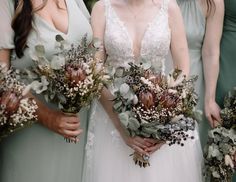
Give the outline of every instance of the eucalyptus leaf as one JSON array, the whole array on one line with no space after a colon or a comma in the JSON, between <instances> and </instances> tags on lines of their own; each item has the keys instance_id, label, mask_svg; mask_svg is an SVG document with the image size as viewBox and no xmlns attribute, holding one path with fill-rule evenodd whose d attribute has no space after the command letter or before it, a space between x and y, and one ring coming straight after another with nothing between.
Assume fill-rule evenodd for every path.
<instances>
[{"instance_id":1,"label":"eucalyptus leaf","mask_svg":"<svg viewBox=\"0 0 236 182\"><path fill-rule=\"evenodd\" d=\"M61 42L65 40L64 39L61 35L58 34L58 36L57 34L55 38L57 42Z\"/></svg>"},{"instance_id":2,"label":"eucalyptus leaf","mask_svg":"<svg viewBox=\"0 0 236 182\"><path fill-rule=\"evenodd\" d=\"M120 90L119 88L121 95L125 95L129 92L130 88L128 84L124 83L120 86Z\"/></svg>"},{"instance_id":3,"label":"eucalyptus leaf","mask_svg":"<svg viewBox=\"0 0 236 182\"><path fill-rule=\"evenodd\" d=\"M139 130L137 129L141 126L140 125L139 121L135 118L131 117L129 120L128 124L128 128L132 130Z\"/></svg>"},{"instance_id":4,"label":"eucalyptus leaf","mask_svg":"<svg viewBox=\"0 0 236 182\"><path fill-rule=\"evenodd\" d=\"M128 112L124 112L122 113L121 113L118 115L121 122L125 127L127 127L129 123L129 113Z\"/></svg>"},{"instance_id":5,"label":"eucalyptus leaf","mask_svg":"<svg viewBox=\"0 0 236 182\"><path fill-rule=\"evenodd\" d=\"M45 55L45 49L43 45L36 45L35 47L36 55L39 57L44 57Z\"/></svg>"},{"instance_id":6,"label":"eucalyptus leaf","mask_svg":"<svg viewBox=\"0 0 236 182\"><path fill-rule=\"evenodd\" d=\"M216 171L215 170L212 174L212 176L216 178L220 178L220 174Z\"/></svg>"},{"instance_id":7,"label":"eucalyptus leaf","mask_svg":"<svg viewBox=\"0 0 236 182\"><path fill-rule=\"evenodd\" d=\"M122 105L122 101L118 102L113 105L113 107L115 110L116 112Z\"/></svg>"}]
</instances>

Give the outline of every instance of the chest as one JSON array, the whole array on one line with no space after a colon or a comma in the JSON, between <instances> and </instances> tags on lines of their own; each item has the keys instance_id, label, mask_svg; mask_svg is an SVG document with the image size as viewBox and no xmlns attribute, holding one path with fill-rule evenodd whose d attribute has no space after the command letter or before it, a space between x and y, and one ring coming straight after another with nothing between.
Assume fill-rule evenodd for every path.
<instances>
[{"instance_id":1,"label":"chest","mask_svg":"<svg viewBox=\"0 0 236 182\"><path fill-rule=\"evenodd\" d=\"M27 46L28 48L24 51L24 55L25 56L20 59L17 58L12 61L12 65L17 68L20 69L31 66L33 63L31 59L31 55L35 47L35 46L39 44L44 45L46 51L46 55L49 60L50 60L51 56L57 52L58 51L57 46L57 44L55 38L58 34L62 36L68 44L68 45L73 44L78 44L85 35L87 35L89 41L90 40L92 39L92 30L90 24L77 5L73 0L70 0L68 6L68 13L69 11L68 20L68 29L67 33L65 33L59 30L46 21L46 20L39 16L34 16L33 27L33 28L27 40Z\"/></svg>"},{"instance_id":2,"label":"chest","mask_svg":"<svg viewBox=\"0 0 236 182\"><path fill-rule=\"evenodd\" d=\"M113 9L109 9L107 13L106 19L105 40L105 45L108 55L116 54L121 56L132 57L143 57L146 55L151 55L150 51L156 52L155 55L159 54L165 54L165 51L160 53L160 50L166 50L166 48L168 52L170 41L170 32L168 20L168 14L162 11L158 12L155 16L150 19L152 20L148 22L146 18L141 19L140 21L135 23L128 18L124 17L120 17ZM122 21L125 19L127 21Z\"/></svg>"},{"instance_id":3,"label":"chest","mask_svg":"<svg viewBox=\"0 0 236 182\"><path fill-rule=\"evenodd\" d=\"M33 8L35 9L39 9L34 13L36 14L53 27L58 30L64 33L67 33L68 29L69 21L69 11L70 7L69 6L71 2L68 2L67 4L67 0L59 0L57 1L48 1L44 4L38 4L37 1L34 3L33 4Z\"/></svg>"}]
</instances>

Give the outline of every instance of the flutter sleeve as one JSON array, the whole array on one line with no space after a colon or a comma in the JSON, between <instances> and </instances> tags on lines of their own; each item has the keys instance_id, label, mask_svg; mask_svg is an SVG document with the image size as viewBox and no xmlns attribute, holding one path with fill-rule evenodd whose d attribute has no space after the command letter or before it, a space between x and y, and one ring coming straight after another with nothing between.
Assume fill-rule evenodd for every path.
<instances>
[{"instance_id":1,"label":"flutter sleeve","mask_svg":"<svg viewBox=\"0 0 236 182\"><path fill-rule=\"evenodd\" d=\"M90 19L90 15L88 10L83 0L75 0L81 10L85 17L89 20Z\"/></svg>"},{"instance_id":2,"label":"flutter sleeve","mask_svg":"<svg viewBox=\"0 0 236 182\"><path fill-rule=\"evenodd\" d=\"M13 0L0 0L0 50L3 49L12 49L14 48L14 44L13 40L14 36L14 32L11 26L12 19L14 15L14 7Z\"/></svg>"}]
</instances>

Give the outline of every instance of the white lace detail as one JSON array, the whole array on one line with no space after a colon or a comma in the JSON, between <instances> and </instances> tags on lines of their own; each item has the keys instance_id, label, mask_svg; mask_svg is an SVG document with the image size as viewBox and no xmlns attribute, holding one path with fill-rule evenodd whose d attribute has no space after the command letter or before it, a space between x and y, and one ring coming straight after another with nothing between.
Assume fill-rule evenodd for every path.
<instances>
[{"instance_id":1,"label":"white lace detail","mask_svg":"<svg viewBox=\"0 0 236 182\"><path fill-rule=\"evenodd\" d=\"M123 142L123 141L119 132L117 131L119 130L114 129L116 130L111 131L111 134L110 132L112 139L112 143L113 143L115 147L119 147L121 142L122 144Z\"/></svg>"},{"instance_id":2,"label":"white lace detail","mask_svg":"<svg viewBox=\"0 0 236 182\"><path fill-rule=\"evenodd\" d=\"M160 72L164 72L164 62L165 58L169 51L171 34L170 32L168 20L168 4L169 0L163 0L161 8L156 16L148 25L141 44L142 44L140 52L140 58L155 62L155 64L160 69L154 69ZM106 52L108 56L106 62L115 67L128 65L129 62L134 62L135 58L133 54L133 50L132 41L128 33L126 28L113 9L110 3L110 0L105 0L106 27L105 31L104 40ZM96 138L94 134L95 133L96 119L97 112L101 112L105 114L103 118L98 122L105 122L106 125L112 121L107 121L108 117L106 115L104 110L100 108L100 106L96 100L93 104L91 109L92 111L90 118L88 133L88 139L86 147L87 168L91 168L94 154L94 146ZM113 146L119 146L123 142L121 137L117 130L110 130L110 135L112 139Z\"/></svg>"},{"instance_id":3,"label":"white lace detail","mask_svg":"<svg viewBox=\"0 0 236 182\"><path fill-rule=\"evenodd\" d=\"M85 148L86 152L86 156L84 157L86 157L87 167L90 168L92 167L92 163L94 154L93 155L94 150L95 134L94 135L95 125L97 123L93 122L95 121L96 109L98 106L97 107L98 103L98 102L96 99L91 105L91 111L89 119L90 122L89 123L87 137L87 142Z\"/></svg>"},{"instance_id":4,"label":"white lace detail","mask_svg":"<svg viewBox=\"0 0 236 182\"><path fill-rule=\"evenodd\" d=\"M133 43L131 39L123 22L121 21L110 3L110 0L105 0L106 28L105 30L104 41L106 52L108 56L106 61L111 65L115 66L125 65L129 62L134 62L135 58L133 52ZM162 5L158 13L153 20L149 23L147 27L141 43L140 58L148 60L154 62L158 62L160 72L164 72L165 67L164 62L165 58L169 51L171 35L169 27L168 16L168 4L169 0L163 0Z\"/></svg>"}]
</instances>

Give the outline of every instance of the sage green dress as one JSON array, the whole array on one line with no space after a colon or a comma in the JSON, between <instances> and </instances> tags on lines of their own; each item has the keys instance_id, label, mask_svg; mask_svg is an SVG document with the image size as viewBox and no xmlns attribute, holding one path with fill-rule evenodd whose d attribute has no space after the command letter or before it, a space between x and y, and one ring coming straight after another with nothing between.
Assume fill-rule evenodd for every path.
<instances>
[{"instance_id":1,"label":"sage green dress","mask_svg":"<svg viewBox=\"0 0 236 182\"><path fill-rule=\"evenodd\" d=\"M223 101L225 96L232 88L236 86L236 0L225 0L225 13L223 31L223 36L222 34L220 53L221 53L220 58L220 69L217 86L216 95L216 99L221 108L222 106L223 108ZM232 181L236 182L236 176L234 176L234 180Z\"/></svg>"},{"instance_id":2,"label":"sage green dress","mask_svg":"<svg viewBox=\"0 0 236 182\"><path fill-rule=\"evenodd\" d=\"M79 114L82 127L84 131L81 140L78 144L69 144L64 141L63 137L49 130L40 124L35 124L31 127L20 131L5 139L0 144L0 182L80 182L81 178L83 163L85 137L86 133L87 117L88 112L84 110L79 113ZM48 58L55 52L55 36L58 34L62 35L68 42L77 44L86 33L91 41L92 35L92 31L88 21L89 15L84 5L82 0L77 2L74 0L66 0L67 5L69 26L66 34L57 30L38 15L34 15L33 29L28 38L27 44L28 46L24 53L25 56L21 59L12 59L11 63L13 67L21 69L29 67L32 63L29 54L36 44L43 44L45 46ZM14 49L13 38L13 33L11 27L11 22L14 12L14 0L0 0L0 49ZM51 103L50 106L56 108Z\"/></svg>"},{"instance_id":3,"label":"sage green dress","mask_svg":"<svg viewBox=\"0 0 236 182\"><path fill-rule=\"evenodd\" d=\"M202 52L201 54L204 38L205 32L206 20L199 3L199 0L177 0L179 6L183 16L187 38L189 50L190 60L190 74L193 75L197 75L198 79L196 85L196 91L199 97L197 108L203 112L204 110L204 75L203 71ZM207 138L208 122L204 116L204 114L203 113L202 118L202 119L199 124L199 129L202 146L206 145Z\"/></svg>"}]
</instances>

